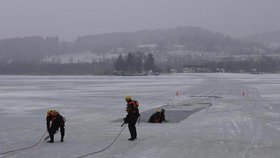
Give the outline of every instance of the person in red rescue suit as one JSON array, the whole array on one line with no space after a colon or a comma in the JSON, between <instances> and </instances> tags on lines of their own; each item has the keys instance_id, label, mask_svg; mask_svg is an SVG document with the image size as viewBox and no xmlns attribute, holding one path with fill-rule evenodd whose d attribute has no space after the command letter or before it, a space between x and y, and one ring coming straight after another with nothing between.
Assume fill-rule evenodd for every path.
<instances>
[{"instance_id":1,"label":"person in red rescue suit","mask_svg":"<svg viewBox=\"0 0 280 158\"><path fill-rule=\"evenodd\" d=\"M136 126L135 126L137 122L139 116L140 116L138 107L139 105L137 101L135 100L131 100L133 99L129 96L126 96L125 99L127 103L127 107L126 108L127 114L125 118L124 117L124 122L127 123L128 123L129 133L130 131L131 138L130 138L127 140L134 141L136 138L137 140L137 135Z\"/></svg>"},{"instance_id":2,"label":"person in red rescue suit","mask_svg":"<svg viewBox=\"0 0 280 158\"><path fill-rule=\"evenodd\" d=\"M61 138L61 142L65 141L64 140L65 130L64 126L65 128L65 121L64 117L62 117L56 110L50 109L52 110L48 110L46 120L47 130L49 134L50 138L50 141L47 142L53 143L54 141L54 135L58 129L59 128L60 128Z\"/></svg>"}]
</instances>

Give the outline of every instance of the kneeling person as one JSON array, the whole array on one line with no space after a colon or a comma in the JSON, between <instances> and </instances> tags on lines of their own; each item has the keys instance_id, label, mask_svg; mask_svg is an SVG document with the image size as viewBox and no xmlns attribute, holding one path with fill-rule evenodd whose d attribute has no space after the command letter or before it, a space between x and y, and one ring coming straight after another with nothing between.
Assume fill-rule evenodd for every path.
<instances>
[{"instance_id":1,"label":"kneeling person","mask_svg":"<svg viewBox=\"0 0 280 158\"><path fill-rule=\"evenodd\" d=\"M165 111L166 110L162 109L160 110L159 110L155 113L150 116L152 117L150 117L148 122L151 123L158 123L167 122L165 119Z\"/></svg>"}]
</instances>

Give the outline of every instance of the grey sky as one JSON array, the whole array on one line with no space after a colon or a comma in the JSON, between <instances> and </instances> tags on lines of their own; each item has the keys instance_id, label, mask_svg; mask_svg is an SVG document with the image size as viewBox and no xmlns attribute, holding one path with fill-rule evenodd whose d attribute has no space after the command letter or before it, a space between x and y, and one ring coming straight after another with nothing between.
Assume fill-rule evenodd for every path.
<instances>
[{"instance_id":1,"label":"grey sky","mask_svg":"<svg viewBox=\"0 0 280 158\"><path fill-rule=\"evenodd\" d=\"M65 40L71 40L79 36L111 32L123 31L123 32L147 29L166 28L171 28L179 26L197 26L217 32L220 32L235 37L239 37L259 33L280 30L280 0L0 0L0 39L14 37L19 37L35 35L46 36L58 36Z\"/></svg>"}]
</instances>

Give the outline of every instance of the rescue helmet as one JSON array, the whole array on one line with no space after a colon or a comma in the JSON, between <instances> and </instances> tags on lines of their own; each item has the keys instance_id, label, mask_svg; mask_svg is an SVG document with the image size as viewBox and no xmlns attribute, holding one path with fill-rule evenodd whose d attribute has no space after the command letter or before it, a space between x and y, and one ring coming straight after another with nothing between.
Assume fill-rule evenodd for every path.
<instances>
[{"instance_id":1,"label":"rescue helmet","mask_svg":"<svg viewBox=\"0 0 280 158\"><path fill-rule=\"evenodd\" d=\"M125 100L127 101L131 101L132 100L131 96L125 96Z\"/></svg>"},{"instance_id":2,"label":"rescue helmet","mask_svg":"<svg viewBox=\"0 0 280 158\"><path fill-rule=\"evenodd\" d=\"M156 108L156 112L161 112L161 109L160 108Z\"/></svg>"},{"instance_id":3,"label":"rescue helmet","mask_svg":"<svg viewBox=\"0 0 280 158\"><path fill-rule=\"evenodd\" d=\"M47 112L48 117L49 116L52 115L56 115L58 112L54 109L49 109Z\"/></svg>"}]
</instances>

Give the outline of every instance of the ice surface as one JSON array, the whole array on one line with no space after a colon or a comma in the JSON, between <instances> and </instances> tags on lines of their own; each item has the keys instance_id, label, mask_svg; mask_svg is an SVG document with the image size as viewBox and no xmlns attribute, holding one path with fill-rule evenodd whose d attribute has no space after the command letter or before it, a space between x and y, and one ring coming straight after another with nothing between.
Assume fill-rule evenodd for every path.
<instances>
[{"instance_id":1,"label":"ice surface","mask_svg":"<svg viewBox=\"0 0 280 158\"><path fill-rule=\"evenodd\" d=\"M0 155L0 157L24 158L39 157L50 157L73 158L102 149L110 144L121 130L121 122L114 122L126 115L123 97L129 95L140 102L140 112L152 111L158 107L164 106L171 111L185 111L204 108L177 123L150 124L141 122L137 127L138 139L132 142L128 141L129 133L126 128L117 141L108 149L103 152L87 157L110 158L187 158L279 158L280 152L280 108L279 104L280 84L280 74L219 74L178 74L154 76L132 76L128 77L122 76L0 76L0 153L11 150L29 146L37 142L45 131L45 115L48 108L56 108L67 120L65 142L59 142L59 133L55 137L55 143L49 144L44 141L33 148L4 155ZM180 95L175 95L178 90ZM209 104L213 105L205 109Z\"/></svg>"}]
</instances>

